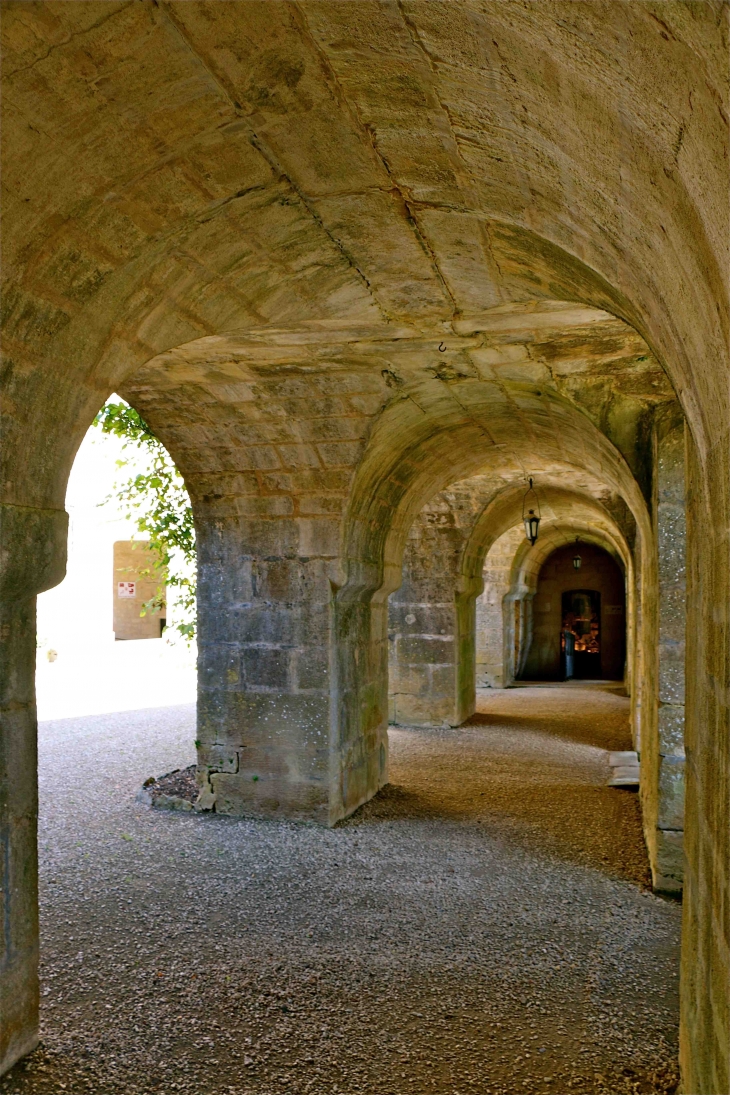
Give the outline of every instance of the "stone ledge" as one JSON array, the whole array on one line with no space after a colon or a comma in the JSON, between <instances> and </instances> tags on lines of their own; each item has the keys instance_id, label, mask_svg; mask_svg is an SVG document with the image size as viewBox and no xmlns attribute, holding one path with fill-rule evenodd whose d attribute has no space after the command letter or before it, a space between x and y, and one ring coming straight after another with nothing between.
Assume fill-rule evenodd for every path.
<instances>
[{"instance_id":1,"label":"stone ledge","mask_svg":"<svg viewBox=\"0 0 730 1095\"><path fill-rule=\"evenodd\" d=\"M634 751L613 751L608 753L608 762L611 769L611 774L607 783L608 787L638 787L640 780L640 768L638 754Z\"/></svg>"}]
</instances>

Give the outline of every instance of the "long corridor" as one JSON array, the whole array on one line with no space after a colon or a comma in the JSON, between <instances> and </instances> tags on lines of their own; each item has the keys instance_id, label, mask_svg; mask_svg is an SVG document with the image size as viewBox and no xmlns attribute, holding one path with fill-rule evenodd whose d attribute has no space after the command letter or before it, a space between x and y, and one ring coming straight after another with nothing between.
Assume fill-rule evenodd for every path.
<instances>
[{"instance_id":1,"label":"long corridor","mask_svg":"<svg viewBox=\"0 0 730 1095\"><path fill-rule=\"evenodd\" d=\"M146 1095L182 1092L200 1095L405 1095L653 1093L675 1090L680 906L650 893L636 794L607 788L607 749L627 748L628 700L610 688L573 685L483 692L477 715L458 730L391 729L390 786L333 831L282 822L262 822L152 810L134 798L144 779L194 762L194 708L181 707L45 723L40 726L42 1047L0 1080L2 1095Z\"/></svg>"}]
</instances>

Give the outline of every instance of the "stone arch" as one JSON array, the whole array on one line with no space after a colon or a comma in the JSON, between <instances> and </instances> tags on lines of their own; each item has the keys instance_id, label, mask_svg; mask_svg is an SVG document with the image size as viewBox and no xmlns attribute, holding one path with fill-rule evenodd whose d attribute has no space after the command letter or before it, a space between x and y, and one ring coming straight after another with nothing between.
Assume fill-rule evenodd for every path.
<instances>
[{"instance_id":1,"label":"stone arch","mask_svg":"<svg viewBox=\"0 0 730 1095\"><path fill-rule=\"evenodd\" d=\"M267 326L305 331L349 322L385 339L378 368L400 375L390 360L394 331L406 331L420 354L488 310L539 296L589 301L629 320L663 362L688 420L689 573L688 728L691 750L683 1019L683 1086L703 1092L730 1088L727 1035L727 958L716 914L726 897L727 783L717 779L727 760L728 416L726 242L728 237L725 13L718 4L664 6L660 21L648 5L421 5L406 18L397 5L175 5L10 5L4 15L4 248L6 384L2 485L14 608L7 619L9 680L5 709L27 769L34 720L28 654L32 596L63 568L63 489L75 448L105 397L115 389L136 398L134 376L150 359L191 341ZM10 1062L33 1045L37 1000L15 987L34 978L12 968L13 1038L1 1059ZM380 583L359 556L360 573L333 562L333 585L351 593ZM8 834L31 831L33 810L11 800ZM403 68L413 91L402 117L393 108ZM14 555L36 560L34 574L21 583ZM287 80L265 61L272 50L285 56ZM383 59L380 80L372 80L372 48ZM33 853L21 842L18 854L33 875ZM327 346L331 361L341 353L337 336ZM33 940L22 952L32 971ZM715 620L711 637L700 625Z\"/></svg>"},{"instance_id":2,"label":"stone arch","mask_svg":"<svg viewBox=\"0 0 730 1095\"><path fill-rule=\"evenodd\" d=\"M344 719L351 696L360 711L359 685L329 665L328 647L339 633L329 601L334 588L339 612L365 596L382 606L397 575L403 539L415 508L447 479L475 470L489 456L495 466L507 463L511 476L525 474L528 452L509 454L516 413L510 391L483 374L495 356L495 339L528 329L611 321L608 316L557 302L542 302L528 308L498 309L480 322L491 333L485 349L484 333L455 337L443 356L435 338L413 344L410 331L388 345L390 368L384 368L382 331L338 326L339 361L332 362L332 328L313 324L289 331L253 329L234 336L205 338L156 356L119 387L123 395L145 415L181 467L193 500L199 532L203 604L210 589L218 633L211 639L211 664L202 653L201 698L208 680L219 681L238 671L226 663L230 644L218 642L225 604L236 601L253 576L263 589L270 581L297 600L290 579L319 588L316 611L321 617L316 654L304 653L307 641L295 635L289 646L299 651L299 661L315 662L321 706L318 718ZM546 446L559 461L556 430L575 439L580 455L576 465L607 469L640 499L640 493L622 455L562 392L518 382L519 414L528 446ZM251 706L217 687L210 720L203 703L199 739L214 748L202 757L221 786L240 786L241 750L222 746L229 721L250 717ZM262 679L300 689L299 668L280 642L265 647L258 641L240 655ZM392 573L381 581L377 547L360 552L356 539L366 524L355 512L364 498L377 538L388 525L382 507L405 492L409 498L390 534L383 560ZM263 556L291 561L275 564L279 576L248 574L230 584L231 560ZM379 708L365 658L358 668L372 713ZM271 753L258 754L255 791L262 796L268 783L257 772L270 762ZM307 707L307 719L315 703L311 696L305 701L287 700L281 712ZM217 797L218 808L241 809L236 797ZM384 777L382 740L369 753L377 756L380 779ZM281 809L281 791L264 800ZM415 469L418 490L407 493ZM206 646L206 630L201 614L201 640ZM348 533L340 516L347 506ZM361 789L347 805L369 793ZM271 606L271 588L262 603ZM387 486L378 494L377 477ZM299 772L298 760L287 772Z\"/></svg>"},{"instance_id":3,"label":"stone arch","mask_svg":"<svg viewBox=\"0 0 730 1095\"><path fill-rule=\"evenodd\" d=\"M583 528L586 534L600 540L620 557L627 577L628 628L627 645L629 656L633 719L637 730L641 689L653 690L655 684L649 674L645 678L641 650L651 649L654 619L650 612L642 615L640 597L646 602L656 595L655 541L646 504L638 498L636 511L617 507L606 490L596 489L593 495L567 490L564 486L549 482L541 491L548 520L541 523L541 534L533 548L525 540L514 556L503 618L504 684L515 678L515 644L519 647L518 660L531 630L531 590L525 580L530 562L541 558L564 528ZM462 560L462 595L465 607L464 631L472 635L471 606L482 591L482 577L487 553L502 534L521 524L523 486L519 488L509 488L489 503L475 524ZM515 635L515 611L519 611L519 635Z\"/></svg>"},{"instance_id":4,"label":"stone arch","mask_svg":"<svg viewBox=\"0 0 730 1095\"><path fill-rule=\"evenodd\" d=\"M635 590L633 558L619 529L616 534L600 530L578 519L573 522L560 522L547 527L541 552L524 552L521 559L515 558L511 586L505 599L504 632L505 661L508 665L507 679L518 679L524 672L530 652L534 624L533 607L539 576L543 565L552 554L560 548L574 543L576 536L580 536L581 544L591 544L605 551L617 564L623 576L626 605L625 631L626 645L625 679L631 696L631 682L634 676L632 661L634 650L632 625L635 614ZM518 604L525 604L525 634L521 636L510 633L509 621L514 621L515 613L509 610ZM510 666L508 658L511 652L514 660ZM642 642L642 636L637 636L638 644Z\"/></svg>"},{"instance_id":5,"label":"stone arch","mask_svg":"<svg viewBox=\"0 0 730 1095\"><path fill-rule=\"evenodd\" d=\"M531 463L531 448L543 446L562 467L572 466L601 484L608 483L622 496L644 530L648 530L645 505L639 487L619 450L591 421L558 393L521 385L521 424L528 431L522 441L514 438L514 419L497 388L472 368L471 375L465 371L437 383L418 375L410 385L399 376L396 392L374 424L352 488L352 496L348 509L345 555L349 569L348 582L353 592L372 583L374 589L397 583L402 545L413 518L425 501L448 483L478 473L495 455L507 478L526 479ZM580 460L565 459L555 433L562 430L568 437L580 438ZM479 566L469 553L465 558L464 580L478 580ZM394 569L384 582L377 570L379 556L386 571ZM381 520L387 512L398 512L397 522ZM366 577L362 568L377 567Z\"/></svg>"},{"instance_id":6,"label":"stone arch","mask_svg":"<svg viewBox=\"0 0 730 1095\"><path fill-rule=\"evenodd\" d=\"M354 480L346 520L344 559L348 578L337 592L338 723L345 740L353 743L361 738L360 719L367 712L366 733L372 733L378 749L385 746L387 683L387 597L400 583L402 557L408 531L425 501L445 485L490 468L523 485L504 487L485 506L464 549L457 591L457 645L464 654L458 679L455 722L463 721L474 708L474 605L481 588L483 563L488 545L520 515L526 466L541 450L544 462L553 461L555 474L570 472L589 481L598 494L608 486L625 499L640 536L645 569L649 575L653 564L651 528L641 492L620 452L589 421L560 399L541 395L551 410L550 424L516 440L509 415L501 419L488 385L481 378L464 376L458 381L459 399L434 381L418 378L410 386L402 381L394 398L375 423ZM555 437L572 433L579 426L582 439L580 468L563 459ZM531 399L523 393L523 407Z\"/></svg>"},{"instance_id":7,"label":"stone arch","mask_svg":"<svg viewBox=\"0 0 730 1095\"><path fill-rule=\"evenodd\" d=\"M483 549L515 533L513 552L524 537L520 512L506 516L507 531L492 522L493 511L489 507L509 483L509 472L490 473L486 466L482 473L451 485L428 501L411 526L403 559L403 584L389 598L389 662L390 722L412 725L459 725L473 710L480 657L485 653L475 641L472 623L482 639L486 615L481 571L477 579L465 580L463 570L464 556L473 546L474 531L486 506L488 518L481 527L490 538ZM614 523L607 510L589 496L579 492L589 487L585 475L577 478L575 470L564 466L559 475L561 489L553 485L559 474L555 466L541 490L545 513L543 529L556 519L556 514L582 506L583 521L594 519L597 531ZM499 680L503 680L502 595L509 593L509 581L499 595L498 622L492 625L499 630ZM518 474L510 485L520 506L525 485ZM600 495L602 488L594 481L591 488ZM572 480L578 493L569 492Z\"/></svg>"},{"instance_id":8,"label":"stone arch","mask_svg":"<svg viewBox=\"0 0 730 1095\"><path fill-rule=\"evenodd\" d=\"M625 536L618 527L612 528L600 506L585 506L586 499L575 499L576 503L584 505L575 513L565 512L556 519L542 522L538 542L532 547L525 538L514 554L504 592L500 600L501 625L499 638L494 638L493 643L501 648L501 670L499 686L506 686L522 672L532 630L532 604L541 567L549 555L559 547L573 542L576 536L580 536L582 542L594 544L609 552L619 564L625 576L627 600L627 688L631 695L633 640L633 625L635 606L634 560ZM518 611L525 632L514 634ZM603 519L603 529L594 522L596 517ZM488 566L489 551L484 562Z\"/></svg>"}]
</instances>

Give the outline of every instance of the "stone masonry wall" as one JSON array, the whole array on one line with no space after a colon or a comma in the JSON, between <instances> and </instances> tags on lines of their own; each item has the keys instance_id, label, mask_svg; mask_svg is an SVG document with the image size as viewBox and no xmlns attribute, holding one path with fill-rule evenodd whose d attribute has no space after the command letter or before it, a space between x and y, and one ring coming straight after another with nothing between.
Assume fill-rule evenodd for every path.
<instances>
[{"instance_id":1,"label":"stone masonry wall","mask_svg":"<svg viewBox=\"0 0 730 1095\"><path fill-rule=\"evenodd\" d=\"M682 1090L685 1095L709 1095L730 1090L730 874L730 763L730 718L728 684L730 673L730 430L719 431L712 450L703 462L691 432L687 432L686 496L687 500L687 660L685 710L686 791L681 984L680 1062L682 1070Z\"/></svg>"},{"instance_id":2,"label":"stone masonry wall","mask_svg":"<svg viewBox=\"0 0 730 1095\"><path fill-rule=\"evenodd\" d=\"M502 688L509 683L505 652L506 635L504 613L513 610L512 605L507 606L502 601L510 591L511 571L517 547L524 541L524 529L521 523L502 535L489 550L485 561L483 593L476 600L476 675L477 687Z\"/></svg>"},{"instance_id":3,"label":"stone masonry wall","mask_svg":"<svg viewBox=\"0 0 730 1095\"><path fill-rule=\"evenodd\" d=\"M657 836L654 883L655 889L673 892L681 890L684 873L683 851L685 771L685 665L686 587L685 448L684 423L680 416L673 415L660 422L657 440L656 474L657 486L656 512L659 590L658 752L658 800L656 814Z\"/></svg>"},{"instance_id":4,"label":"stone masonry wall","mask_svg":"<svg viewBox=\"0 0 730 1095\"><path fill-rule=\"evenodd\" d=\"M476 517L489 496L489 486L478 481L472 486L467 482L437 495L423 510L411 528L403 557L403 582L389 599L389 722L411 725L458 725L473 712L475 702L473 660L474 633L473 596L459 597L460 567L463 549Z\"/></svg>"},{"instance_id":5,"label":"stone masonry wall","mask_svg":"<svg viewBox=\"0 0 730 1095\"><path fill-rule=\"evenodd\" d=\"M728 379L728 8L721 2L601 3L590 0L464 4L38 3L3 6L3 394L2 499L17 509L59 513L74 452L99 407L112 391L158 390L166 414L166 354L178 351L179 414L169 448L177 461L187 433L190 475L212 473L210 491L236 500L209 517L224 524L205 533L212 567L267 564L243 523L282 521L272 560L302 564L300 604L325 604L316 573L328 520L338 527L329 654L330 801L346 811L377 789L384 741L387 634L383 609L365 605L382 584L378 551L364 561L370 575L346 604L337 600L363 558L343 548L342 514L303 513L288 474L341 478L337 504L344 508L364 436L307 437L271 392L257 400L235 357L245 340L254 382L357 371L412 409L411 417L385 423L394 458L377 472L393 484L399 459L421 463L433 433L429 491L418 492L407 526L433 494L480 469L471 456L516 468L579 465L616 485L626 468L590 431L612 438L648 499L646 469L633 441L650 420L645 401L679 398L689 426L685 885L682 984L682 1083L691 1095L730 1091L730 828L729 722L730 418ZM3 821L10 876L10 955L26 954L22 927L34 915L35 851L15 861L14 838L34 817L31 608L36 585L18 579L9 592L22 608L9 620ZM292 696L297 649L247 626L262 603L286 610L265 574L260 602L234 602L227 640L208 652L223 676L208 697L263 696L239 674L251 651L284 650L289 683L259 686ZM655 551L641 528L640 630L647 638L637 687L644 752L658 747ZM35 1039L32 960L19 959L27 977L4 970L4 985L28 991L24 1045ZM37 529L26 538L2 542L13 566L37 565L45 535ZM385 529L388 509L374 505L355 518ZM537 328L520 340L508 325L534 311ZM436 442L461 416L471 421L450 447ZM603 357L593 370L590 332L598 331ZM218 402L217 421L200 423L200 407ZM245 727L237 738L204 743L246 749ZM633 481L622 491L639 524ZM376 474L362 478L366 496L377 490ZM367 428L388 399L379 391ZM317 789L319 757L306 753ZM412 382L419 368L432 386Z\"/></svg>"},{"instance_id":6,"label":"stone masonry wall","mask_svg":"<svg viewBox=\"0 0 730 1095\"><path fill-rule=\"evenodd\" d=\"M68 519L64 512L0 504L0 883L0 1075L38 1044L39 991L38 970L39 938L37 868L37 721L34 689L36 642L35 626L36 594L60 582L65 572Z\"/></svg>"},{"instance_id":7,"label":"stone masonry wall","mask_svg":"<svg viewBox=\"0 0 730 1095\"><path fill-rule=\"evenodd\" d=\"M408 725L455 725L455 701L457 668L455 588L463 539L448 499L441 495L425 508L412 528L406 547L403 563L403 583L389 600L389 722Z\"/></svg>"}]
</instances>

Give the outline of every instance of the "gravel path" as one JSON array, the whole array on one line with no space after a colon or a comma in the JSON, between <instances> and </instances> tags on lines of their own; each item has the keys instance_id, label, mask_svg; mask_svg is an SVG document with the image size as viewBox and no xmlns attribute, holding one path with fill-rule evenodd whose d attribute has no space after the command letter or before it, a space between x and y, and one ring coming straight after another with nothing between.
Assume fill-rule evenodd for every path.
<instances>
[{"instance_id":1,"label":"gravel path","mask_svg":"<svg viewBox=\"0 0 730 1095\"><path fill-rule=\"evenodd\" d=\"M391 786L336 830L175 813L142 807L133 797L145 778L192 763L195 710L182 707L51 722L40 727L41 787L42 1047L0 1082L2 1095L173 1095L330 1095L421 1095L665 1092L674 1091L680 908L645 891L646 868L635 794L607 788L604 749L626 747L628 701L609 691L570 688L483 692L478 716L458 730L392 729Z\"/></svg>"}]
</instances>

